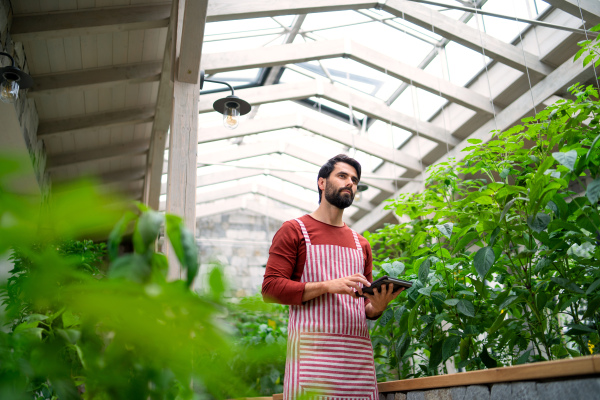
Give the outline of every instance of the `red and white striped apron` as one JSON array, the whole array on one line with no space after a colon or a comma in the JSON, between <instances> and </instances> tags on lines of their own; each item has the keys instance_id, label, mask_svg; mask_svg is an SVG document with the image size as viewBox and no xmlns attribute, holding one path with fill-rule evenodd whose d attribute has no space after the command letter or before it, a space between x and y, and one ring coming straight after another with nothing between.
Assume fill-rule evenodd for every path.
<instances>
[{"instance_id":1,"label":"red and white striped apron","mask_svg":"<svg viewBox=\"0 0 600 400\"><path fill-rule=\"evenodd\" d=\"M354 399L359 400L378 400L378 395L372 348L366 321L364 299L355 297L328 293L307 302L302 305L290 306L288 332L288 345L284 386L284 400L296 399L300 396L312 395L311 399L326 400ZM363 253L356 232L352 231L357 249L331 245L312 245L307 231L301 220L297 219L306 242L306 261L300 282L317 282L341 278L358 273L364 273Z\"/></svg>"}]
</instances>

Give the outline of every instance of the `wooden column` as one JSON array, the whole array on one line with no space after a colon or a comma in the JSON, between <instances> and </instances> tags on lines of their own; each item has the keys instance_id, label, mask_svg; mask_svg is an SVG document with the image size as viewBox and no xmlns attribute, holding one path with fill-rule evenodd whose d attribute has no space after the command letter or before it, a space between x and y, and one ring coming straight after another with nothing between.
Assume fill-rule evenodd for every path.
<instances>
[{"instance_id":1,"label":"wooden column","mask_svg":"<svg viewBox=\"0 0 600 400\"><path fill-rule=\"evenodd\" d=\"M199 95L199 68L208 0L184 0L179 0L175 43L176 47L174 65L173 106L169 144L168 179L166 212L182 216L188 229L195 233L197 158ZM170 265L169 277L174 278L182 277L181 267L172 249L168 248L167 253Z\"/></svg>"}]
</instances>

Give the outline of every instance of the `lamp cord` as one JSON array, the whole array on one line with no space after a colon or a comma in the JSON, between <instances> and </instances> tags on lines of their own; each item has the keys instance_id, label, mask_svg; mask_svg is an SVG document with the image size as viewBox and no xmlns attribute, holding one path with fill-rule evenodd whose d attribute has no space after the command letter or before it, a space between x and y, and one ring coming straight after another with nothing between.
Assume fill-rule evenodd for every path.
<instances>
[{"instance_id":1,"label":"lamp cord","mask_svg":"<svg viewBox=\"0 0 600 400\"><path fill-rule=\"evenodd\" d=\"M231 94L233 97L234 93L234 88L229 84L225 82L208 79L205 78L204 81L207 82L218 83L223 84L227 86L228 86L231 91Z\"/></svg>"},{"instance_id":2,"label":"lamp cord","mask_svg":"<svg viewBox=\"0 0 600 400\"><path fill-rule=\"evenodd\" d=\"M0 55L2 55L6 56L10 58L12 65L10 66L15 67L15 62L13 57L9 54L4 52L0 52Z\"/></svg>"}]
</instances>

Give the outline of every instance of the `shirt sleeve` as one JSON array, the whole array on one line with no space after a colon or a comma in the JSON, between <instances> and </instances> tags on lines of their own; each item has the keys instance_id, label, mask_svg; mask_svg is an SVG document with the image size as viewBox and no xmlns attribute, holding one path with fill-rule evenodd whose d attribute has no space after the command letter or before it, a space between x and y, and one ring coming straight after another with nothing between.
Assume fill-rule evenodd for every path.
<instances>
[{"instance_id":1,"label":"shirt sleeve","mask_svg":"<svg viewBox=\"0 0 600 400\"><path fill-rule=\"evenodd\" d=\"M299 249L302 243L301 234L292 221L286 221L274 236L272 244L269 251L269 256L262 286L262 291L263 299L268 302L276 302L288 305L298 305L302 304L302 296L304 292L305 283L299 281L299 277L295 270L297 266Z\"/></svg>"}]
</instances>

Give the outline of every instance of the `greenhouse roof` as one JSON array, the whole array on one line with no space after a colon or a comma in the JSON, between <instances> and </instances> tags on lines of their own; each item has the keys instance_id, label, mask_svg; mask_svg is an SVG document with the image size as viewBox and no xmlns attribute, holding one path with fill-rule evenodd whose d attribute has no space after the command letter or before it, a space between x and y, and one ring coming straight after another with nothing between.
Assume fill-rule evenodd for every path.
<instances>
[{"instance_id":1,"label":"greenhouse roof","mask_svg":"<svg viewBox=\"0 0 600 400\"><path fill-rule=\"evenodd\" d=\"M244 209L284 221L317 208L316 174L320 165L339 152L355 157L363 165L363 182L369 187L345 213L346 222L360 232L396 220L383 201L402 192L421 191L427 166L454 157L459 159L470 138L489 139L491 130L503 130L566 94L571 83L596 81L594 70L572 62L579 41L596 34L587 30L600 22L600 7L595 0L530 0L422 1L391 0L374 2L330 0L292 1L258 1L210 0L204 26L200 65L209 80L225 81L234 87L236 95L252 104L252 110L233 131L223 126L221 115L212 109L214 101L229 94L226 86L206 81L200 94L197 158L196 218ZM39 137L45 140L53 180L60 181L91 173L98 175L109 185L162 210L167 208L169 145L165 138L171 116L168 96L164 95L172 68L169 49L169 1L98 1L57 2L54 8L41 2L15 2L12 36L24 43L32 76L38 85L28 94L34 98L40 118Z\"/></svg>"}]
</instances>

